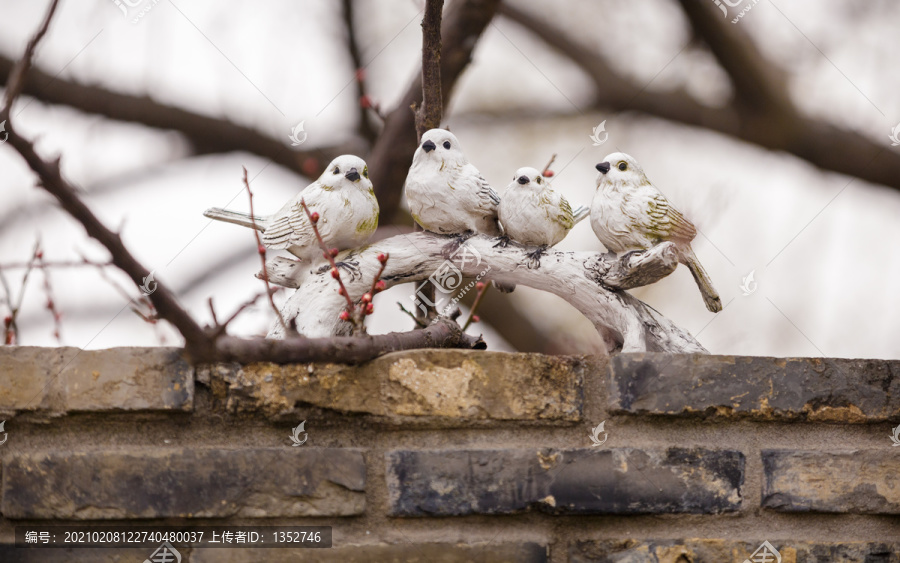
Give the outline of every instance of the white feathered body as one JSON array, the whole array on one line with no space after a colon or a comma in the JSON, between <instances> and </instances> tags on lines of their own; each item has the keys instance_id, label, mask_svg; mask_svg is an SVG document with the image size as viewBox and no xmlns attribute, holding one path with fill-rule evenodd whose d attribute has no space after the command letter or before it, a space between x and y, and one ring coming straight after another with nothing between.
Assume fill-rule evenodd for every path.
<instances>
[{"instance_id":1,"label":"white feathered body","mask_svg":"<svg viewBox=\"0 0 900 563\"><path fill-rule=\"evenodd\" d=\"M559 193L547 186L543 188L531 185L527 187L519 186L514 182L503 194L499 208L499 218L507 235L513 240L522 244L532 246L553 246L564 239L568 232L577 222L569 202Z\"/></svg>"},{"instance_id":2,"label":"white feathered body","mask_svg":"<svg viewBox=\"0 0 900 563\"><path fill-rule=\"evenodd\" d=\"M370 186L368 190L354 188L335 189L317 181L309 186L282 207L277 213L266 219L262 239L265 246L271 249L286 249L299 258L315 261L322 253L308 218L300 203L302 197L311 213L318 212L320 217L316 227L328 248L349 249L365 244L377 228L379 208L374 192Z\"/></svg>"},{"instance_id":3,"label":"white feathered body","mask_svg":"<svg viewBox=\"0 0 900 563\"><path fill-rule=\"evenodd\" d=\"M499 232L496 223L500 198L473 164L446 160L436 163L432 160L414 160L406 181L406 195L411 214L416 222L426 230L441 234L456 234L470 231L496 236Z\"/></svg>"}]
</instances>

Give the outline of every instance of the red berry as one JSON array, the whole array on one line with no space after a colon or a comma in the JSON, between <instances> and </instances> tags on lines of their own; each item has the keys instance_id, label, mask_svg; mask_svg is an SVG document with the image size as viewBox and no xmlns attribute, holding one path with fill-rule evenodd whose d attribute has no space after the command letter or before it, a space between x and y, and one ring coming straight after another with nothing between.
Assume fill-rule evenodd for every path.
<instances>
[{"instance_id":1,"label":"red berry","mask_svg":"<svg viewBox=\"0 0 900 563\"><path fill-rule=\"evenodd\" d=\"M343 287L339 287L338 292L339 295L343 296L345 293L344 289Z\"/></svg>"},{"instance_id":2,"label":"red berry","mask_svg":"<svg viewBox=\"0 0 900 563\"><path fill-rule=\"evenodd\" d=\"M371 98L367 95L363 95L360 99L359 102L361 107L367 109L372 107L372 102Z\"/></svg>"},{"instance_id":3,"label":"red berry","mask_svg":"<svg viewBox=\"0 0 900 563\"><path fill-rule=\"evenodd\" d=\"M12 317L8 315L4 318L4 322L6 326L7 326L11 325L12 321Z\"/></svg>"},{"instance_id":4,"label":"red berry","mask_svg":"<svg viewBox=\"0 0 900 563\"><path fill-rule=\"evenodd\" d=\"M35 256L38 259L42 259L43 257L43 253L42 251L38 251Z\"/></svg>"},{"instance_id":5,"label":"red berry","mask_svg":"<svg viewBox=\"0 0 900 563\"><path fill-rule=\"evenodd\" d=\"M314 224L318 222L319 218L320 217L318 212L312 212L310 218L312 222Z\"/></svg>"},{"instance_id":6,"label":"red berry","mask_svg":"<svg viewBox=\"0 0 900 563\"><path fill-rule=\"evenodd\" d=\"M46 306L48 309L52 310L54 307L54 303L52 300L48 300Z\"/></svg>"},{"instance_id":7,"label":"red berry","mask_svg":"<svg viewBox=\"0 0 900 563\"><path fill-rule=\"evenodd\" d=\"M317 172L319 171L319 167L317 159L312 157L304 159L302 166L302 171L305 175L310 176L318 176Z\"/></svg>"},{"instance_id":8,"label":"red berry","mask_svg":"<svg viewBox=\"0 0 900 563\"><path fill-rule=\"evenodd\" d=\"M346 311L342 311L339 316L340 319L345 322L350 320L350 314Z\"/></svg>"},{"instance_id":9,"label":"red berry","mask_svg":"<svg viewBox=\"0 0 900 563\"><path fill-rule=\"evenodd\" d=\"M551 170L546 170L543 175L546 177L552 177L554 176L554 172Z\"/></svg>"},{"instance_id":10,"label":"red berry","mask_svg":"<svg viewBox=\"0 0 900 563\"><path fill-rule=\"evenodd\" d=\"M377 258L380 263L385 264L388 259L389 255L384 253L379 253Z\"/></svg>"},{"instance_id":11,"label":"red berry","mask_svg":"<svg viewBox=\"0 0 900 563\"><path fill-rule=\"evenodd\" d=\"M479 291L483 290L485 286L486 285L482 282L477 282L476 285L476 289Z\"/></svg>"},{"instance_id":12,"label":"red berry","mask_svg":"<svg viewBox=\"0 0 900 563\"><path fill-rule=\"evenodd\" d=\"M383 280L379 280L375 285L375 291L378 292L384 291L386 288L386 284Z\"/></svg>"},{"instance_id":13,"label":"red berry","mask_svg":"<svg viewBox=\"0 0 900 563\"><path fill-rule=\"evenodd\" d=\"M477 323L480 322L480 317L477 315L473 315L472 317L472 321L473 323Z\"/></svg>"},{"instance_id":14,"label":"red berry","mask_svg":"<svg viewBox=\"0 0 900 563\"><path fill-rule=\"evenodd\" d=\"M365 80L366 76L366 72L365 68L358 68L355 72L355 77L357 81L362 82Z\"/></svg>"},{"instance_id":15,"label":"red berry","mask_svg":"<svg viewBox=\"0 0 900 563\"><path fill-rule=\"evenodd\" d=\"M366 315L370 315L373 314L374 310L374 306L372 303L368 303L365 310Z\"/></svg>"},{"instance_id":16,"label":"red berry","mask_svg":"<svg viewBox=\"0 0 900 563\"><path fill-rule=\"evenodd\" d=\"M372 296L370 293L366 293L361 298L364 303L370 303L372 300Z\"/></svg>"},{"instance_id":17,"label":"red berry","mask_svg":"<svg viewBox=\"0 0 900 563\"><path fill-rule=\"evenodd\" d=\"M332 248L330 251L331 258L332 257L336 257L339 253L339 249L337 248Z\"/></svg>"},{"instance_id":18,"label":"red berry","mask_svg":"<svg viewBox=\"0 0 900 563\"><path fill-rule=\"evenodd\" d=\"M259 245L258 248L258 253L262 255L266 253L266 249L264 245Z\"/></svg>"},{"instance_id":19,"label":"red berry","mask_svg":"<svg viewBox=\"0 0 900 563\"><path fill-rule=\"evenodd\" d=\"M337 268L332 268L331 271L331 275L334 279L338 279L340 276L340 274Z\"/></svg>"}]
</instances>

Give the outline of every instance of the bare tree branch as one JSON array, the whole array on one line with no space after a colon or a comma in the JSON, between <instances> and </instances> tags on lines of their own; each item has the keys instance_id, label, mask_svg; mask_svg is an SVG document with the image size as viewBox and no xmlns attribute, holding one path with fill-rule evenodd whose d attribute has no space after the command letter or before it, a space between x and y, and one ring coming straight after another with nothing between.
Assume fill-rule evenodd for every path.
<instances>
[{"instance_id":1,"label":"bare tree branch","mask_svg":"<svg viewBox=\"0 0 900 563\"><path fill-rule=\"evenodd\" d=\"M342 14L347 34L347 48L355 73L357 96L359 101L358 108L358 129L360 136L368 141L370 145L375 141L378 133L369 113L369 109L364 106L362 101L367 95L365 84L366 79L365 72L365 66L363 62L358 40L357 29L354 19L355 15L354 6L355 0L342 0Z\"/></svg>"},{"instance_id":2,"label":"bare tree branch","mask_svg":"<svg viewBox=\"0 0 900 563\"><path fill-rule=\"evenodd\" d=\"M619 75L596 53L576 41L564 30L557 28L547 19L529 13L505 2L500 9L502 15L524 27L551 47L569 58L584 70L597 85L595 108L619 111L638 111L662 118L727 134L772 150L788 152L823 169L853 176L900 190L900 153L886 151L887 143L879 144L867 137L802 115L789 101L785 102L774 71L766 72L764 67L771 64L755 51L752 42L731 37L727 34L740 32L732 29L724 33L713 32L700 7L691 6L688 18L697 19L697 33L704 37L727 72L740 75L746 62L749 76L738 76L734 88L751 88L749 92L735 93L741 100L730 107L716 108L702 105L684 91L648 92ZM752 49L752 53L736 54L736 49ZM759 95L760 103L749 100ZM691 4L692 0L682 0L683 5Z\"/></svg>"},{"instance_id":3,"label":"bare tree branch","mask_svg":"<svg viewBox=\"0 0 900 563\"><path fill-rule=\"evenodd\" d=\"M380 223L387 224L392 222L399 208L404 183L417 143L415 116L409 108L422 102L422 83L420 75L409 88L397 108L390 112L385 121L384 127L369 156L368 161L381 212ZM444 108L450 99L452 91L458 79L470 61L472 53L481 35L495 14L501 0L460 0L449 7L442 23L442 41L440 78Z\"/></svg>"},{"instance_id":4,"label":"bare tree branch","mask_svg":"<svg viewBox=\"0 0 900 563\"><path fill-rule=\"evenodd\" d=\"M441 87L441 23L444 0L426 0L425 12L422 23L423 34L422 53L422 85L423 95L422 102L417 109L415 117L417 140L421 141L421 137L426 131L440 126L443 110L443 99Z\"/></svg>"},{"instance_id":5,"label":"bare tree branch","mask_svg":"<svg viewBox=\"0 0 900 563\"><path fill-rule=\"evenodd\" d=\"M102 115L115 120L138 123L154 128L177 131L184 135L192 145L196 155L244 151L260 156L301 174L315 177L335 157L341 154L359 152L363 147L361 142L350 142L344 145L314 148L302 151L292 150L284 140L272 138L253 129L232 123L224 119L209 117L157 102L147 96L134 96L113 92L101 87L84 85L74 81L54 77L37 69L32 69L19 87L21 93L32 96L46 103L66 105L84 112ZM15 65L10 59L0 56L0 77L7 77ZM5 83L12 84L12 76Z\"/></svg>"}]
</instances>

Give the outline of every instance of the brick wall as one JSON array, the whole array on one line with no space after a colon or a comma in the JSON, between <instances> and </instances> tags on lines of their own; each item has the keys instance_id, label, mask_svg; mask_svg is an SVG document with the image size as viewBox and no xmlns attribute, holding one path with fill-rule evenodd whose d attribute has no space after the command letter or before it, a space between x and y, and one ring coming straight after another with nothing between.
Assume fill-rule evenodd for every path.
<instances>
[{"instance_id":1,"label":"brick wall","mask_svg":"<svg viewBox=\"0 0 900 563\"><path fill-rule=\"evenodd\" d=\"M607 359L457 351L418 351L388 355L365 365L217 365L192 369L171 348L92 351L0 347L0 420L5 419L6 444L0 445L0 561L145 561L148 549L23 550L11 547L14 526L55 524L228 525L332 525L333 549L180 549L185 563L262 561L579 562L742 562L766 539L779 551L783 562L900 562L900 448L892 447L891 431L900 421L900 361L640 354ZM300 448L291 446L291 429L304 419L307 440ZM602 421L601 446L592 446L590 431Z\"/></svg>"}]
</instances>

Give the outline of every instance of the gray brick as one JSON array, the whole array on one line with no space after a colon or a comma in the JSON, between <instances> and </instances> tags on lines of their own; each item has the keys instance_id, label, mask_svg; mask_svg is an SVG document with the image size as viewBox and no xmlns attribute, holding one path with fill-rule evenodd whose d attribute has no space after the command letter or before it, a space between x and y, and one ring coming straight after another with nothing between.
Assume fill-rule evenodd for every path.
<instances>
[{"instance_id":1,"label":"gray brick","mask_svg":"<svg viewBox=\"0 0 900 563\"><path fill-rule=\"evenodd\" d=\"M0 511L5 518L86 520L178 517L185 518L324 516L342 516L362 514L365 507L365 465L362 453L358 450L322 448L284 448L234 450L169 448L137 451L50 452L11 456L4 462Z\"/></svg>"},{"instance_id":2,"label":"gray brick","mask_svg":"<svg viewBox=\"0 0 900 563\"><path fill-rule=\"evenodd\" d=\"M306 563L358 563L381 562L393 563L411 562L448 563L548 563L547 547L532 543L511 544L495 543L477 545L438 543L403 543L394 544L356 545L325 549L196 549L192 555L191 563L239 563L262 561L269 563L292 563L300 560Z\"/></svg>"},{"instance_id":3,"label":"gray brick","mask_svg":"<svg viewBox=\"0 0 900 563\"><path fill-rule=\"evenodd\" d=\"M849 423L876 422L900 419L900 361L718 356L679 354L642 353L617 355L610 360L611 410L616 413L738 418L765 420L802 420Z\"/></svg>"},{"instance_id":4,"label":"gray brick","mask_svg":"<svg viewBox=\"0 0 900 563\"><path fill-rule=\"evenodd\" d=\"M897 479L900 474L900 457L896 452L887 447L883 450L858 451L845 453L831 453L811 451L767 450L762 452L765 479L762 497L762 506L785 512L826 512L880 514L900 514L900 488L897 484Z\"/></svg>"},{"instance_id":5,"label":"gray brick","mask_svg":"<svg viewBox=\"0 0 900 563\"><path fill-rule=\"evenodd\" d=\"M0 347L0 413L13 414L25 411L32 411L54 415L71 412L140 411L190 411L193 407L194 384L193 369L181 358L179 348L118 348L83 352L77 348Z\"/></svg>"},{"instance_id":6,"label":"gray brick","mask_svg":"<svg viewBox=\"0 0 900 563\"><path fill-rule=\"evenodd\" d=\"M748 559L764 540L758 539L743 541L719 539L656 540L638 539L598 540L572 542L569 546L569 563L649 563L694 562L739 563ZM770 540L770 544L780 553L783 563L900 563L900 542L858 542L821 543L786 540Z\"/></svg>"},{"instance_id":7,"label":"gray brick","mask_svg":"<svg viewBox=\"0 0 900 563\"><path fill-rule=\"evenodd\" d=\"M740 451L670 448L664 452L622 448L607 450L464 450L394 451L387 454L387 473L390 513L397 516L438 516L480 514L509 514L534 509L555 513L594 514L717 513L738 510L741 504L741 486L743 482L744 458Z\"/></svg>"}]
</instances>

